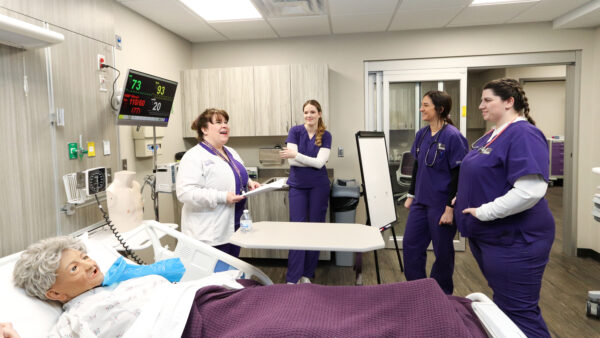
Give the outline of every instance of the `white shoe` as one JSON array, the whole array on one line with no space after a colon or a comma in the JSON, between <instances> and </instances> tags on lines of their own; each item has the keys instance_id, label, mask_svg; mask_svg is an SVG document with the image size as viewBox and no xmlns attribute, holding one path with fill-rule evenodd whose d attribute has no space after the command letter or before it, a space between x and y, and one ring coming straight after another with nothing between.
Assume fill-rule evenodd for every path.
<instances>
[{"instance_id":1,"label":"white shoe","mask_svg":"<svg viewBox=\"0 0 600 338\"><path fill-rule=\"evenodd\" d=\"M309 278L304 276L302 276L297 283L298 284L305 284L303 283L311 284L311 282Z\"/></svg>"},{"instance_id":2,"label":"white shoe","mask_svg":"<svg viewBox=\"0 0 600 338\"><path fill-rule=\"evenodd\" d=\"M294 284L296 283L288 282L285 284Z\"/></svg>"}]
</instances>

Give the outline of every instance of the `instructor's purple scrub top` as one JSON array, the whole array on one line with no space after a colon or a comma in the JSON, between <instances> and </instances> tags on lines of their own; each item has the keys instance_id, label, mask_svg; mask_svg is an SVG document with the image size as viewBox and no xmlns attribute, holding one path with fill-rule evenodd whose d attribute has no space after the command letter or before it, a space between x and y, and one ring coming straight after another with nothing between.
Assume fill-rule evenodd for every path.
<instances>
[{"instance_id":1,"label":"instructor's purple scrub top","mask_svg":"<svg viewBox=\"0 0 600 338\"><path fill-rule=\"evenodd\" d=\"M295 143L298 147L298 152L309 157L316 157L321 148L331 148L332 140L331 134L326 129L322 137L322 143L321 147L315 145L315 141L316 133L311 139L304 125L298 125L291 128L285 143ZM287 183L290 187L299 188L308 188L323 185L330 185L325 165L322 168L318 169L311 167L306 167L290 166L290 172Z\"/></svg>"},{"instance_id":2,"label":"instructor's purple scrub top","mask_svg":"<svg viewBox=\"0 0 600 338\"><path fill-rule=\"evenodd\" d=\"M465 237L471 237L483 240L491 240L508 245L512 243L516 234L520 232L527 242L540 238L550 238L554 236L554 220L548 206L546 199L542 198L535 206L522 212L500 219L484 222L469 214L463 214L462 210L472 207L476 208L506 194L513 187L516 180L522 176L536 174L541 175L547 182L549 178L549 152L546 138L538 128L526 121L518 121L509 125L488 148L492 148L488 155L478 150L488 142L489 134L474 143L474 148L464 158L461 167L454 214L460 233Z\"/></svg>"},{"instance_id":3,"label":"instructor's purple scrub top","mask_svg":"<svg viewBox=\"0 0 600 338\"><path fill-rule=\"evenodd\" d=\"M450 171L456 167L461 165L461 162L468 151L468 143L466 139L455 126L449 124L439 131L438 145L432 145L435 141L437 134L431 137L431 131L429 126L420 129L417 133L411 151L412 155L418 160L418 168L415 186L415 196L414 201L429 206L446 205L449 195L449 185L452 179ZM418 146L420 149L418 159L416 150ZM429 164L434 164L431 167L426 165L425 160ZM437 150L437 157L434 156Z\"/></svg>"}]
</instances>

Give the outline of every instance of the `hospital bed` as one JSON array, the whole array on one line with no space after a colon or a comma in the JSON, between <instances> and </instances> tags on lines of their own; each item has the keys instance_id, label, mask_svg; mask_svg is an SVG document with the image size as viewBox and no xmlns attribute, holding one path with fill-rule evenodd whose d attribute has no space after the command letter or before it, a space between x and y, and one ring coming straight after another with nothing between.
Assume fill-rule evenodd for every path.
<instances>
[{"instance_id":1,"label":"hospital bed","mask_svg":"<svg viewBox=\"0 0 600 338\"><path fill-rule=\"evenodd\" d=\"M265 285L273 284L271 280L260 270L247 263L191 238L162 224L155 222L145 222L143 227L137 228L146 232L151 243L156 260L177 257L181 259L186 268L182 281L195 280L212 275L216 272L236 269L242 272L242 278L251 279ZM35 298L27 296L23 290L12 285L12 271L15 263L21 254L19 253L0 258L0 322L12 322L15 328L23 338L32 337L44 337L57 320L62 311L61 306ZM471 306L489 337L526 337L515 324L486 296L480 293L474 293L466 297L472 301ZM89 256L96 261L102 271L106 271L120 255L116 250L102 242L98 242L85 233L80 237L87 246ZM159 239L164 233L177 239L177 245L172 251L162 246ZM279 288L292 287L284 285L274 285ZM366 288L364 286L345 288ZM367 286L376 289L379 286ZM370 311L367 307L363 311Z\"/></svg>"}]
</instances>

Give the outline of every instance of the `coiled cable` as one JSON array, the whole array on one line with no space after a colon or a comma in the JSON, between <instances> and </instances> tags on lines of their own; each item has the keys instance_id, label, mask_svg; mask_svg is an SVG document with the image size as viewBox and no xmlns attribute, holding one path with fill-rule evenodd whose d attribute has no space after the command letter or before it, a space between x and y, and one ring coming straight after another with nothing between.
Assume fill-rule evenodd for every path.
<instances>
[{"instance_id":1,"label":"coiled cable","mask_svg":"<svg viewBox=\"0 0 600 338\"><path fill-rule=\"evenodd\" d=\"M127 255L137 263L141 265L148 265L132 251L126 243L121 234L117 230L115 226L110 219L107 213L103 208L96 193L95 193L95 198L97 202L99 208L108 226L123 248L124 248Z\"/></svg>"}]
</instances>

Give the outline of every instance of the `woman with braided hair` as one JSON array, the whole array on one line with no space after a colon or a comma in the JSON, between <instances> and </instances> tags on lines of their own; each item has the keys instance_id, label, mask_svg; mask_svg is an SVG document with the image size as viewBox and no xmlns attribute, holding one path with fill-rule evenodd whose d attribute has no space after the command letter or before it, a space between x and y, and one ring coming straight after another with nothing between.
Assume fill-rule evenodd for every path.
<instances>
[{"instance_id":1,"label":"woman with braided hair","mask_svg":"<svg viewBox=\"0 0 600 338\"><path fill-rule=\"evenodd\" d=\"M290 166L290 172L287 183L289 187L290 221L295 222L325 222L329 199L330 184L325 165L329 157L332 140L332 135L327 131L323 122L321 105L315 100L309 100L303 104L304 124L295 126L290 129L287 139L287 147L279 153L282 159L288 159ZM290 250L288 256L288 269L285 280L289 283L310 283L310 278L314 278L315 270L318 263L319 251Z\"/></svg>"},{"instance_id":2,"label":"woman with braided hair","mask_svg":"<svg viewBox=\"0 0 600 338\"><path fill-rule=\"evenodd\" d=\"M496 127L473 143L473 149L464 157L461 167L455 205L455 216L459 230L464 237L468 237L470 248L481 270L493 292L493 300L516 324L529 337L550 337L538 305L543 273L548 260L555 233L555 224L547 202L544 198L549 178L549 153L545 136L535 125L529 114L528 100L519 82L513 79L504 78L491 81L484 86L479 108L482 112L484 120L494 123Z\"/></svg>"}]
</instances>

